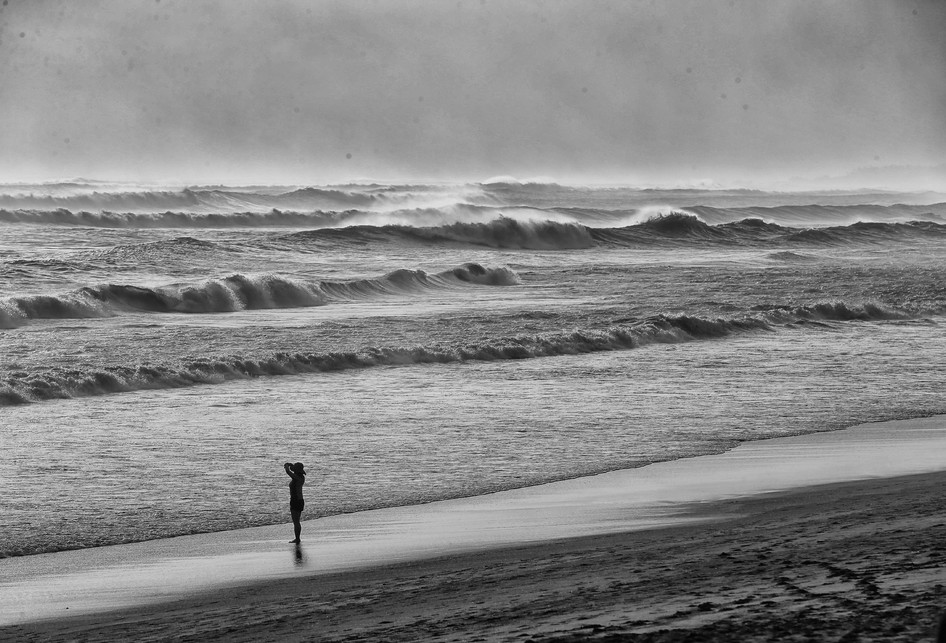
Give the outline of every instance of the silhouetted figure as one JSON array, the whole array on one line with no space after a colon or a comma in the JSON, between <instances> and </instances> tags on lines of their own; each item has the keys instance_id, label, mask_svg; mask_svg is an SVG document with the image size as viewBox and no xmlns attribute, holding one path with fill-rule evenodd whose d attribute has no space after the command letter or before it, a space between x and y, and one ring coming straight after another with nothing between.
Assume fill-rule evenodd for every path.
<instances>
[{"instance_id":1,"label":"silhouetted figure","mask_svg":"<svg viewBox=\"0 0 946 643\"><path fill-rule=\"evenodd\" d=\"M937 634L936 643L946 643L946 611L941 616L939 623Z\"/></svg>"},{"instance_id":2,"label":"silhouetted figure","mask_svg":"<svg viewBox=\"0 0 946 643\"><path fill-rule=\"evenodd\" d=\"M293 479L290 483L290 511L294 527L295 539L289 542L297 543L301 543L301 514L304 508L303 487L305 483L305 472L303 463L299 462L292 464L286 462L284 466L286 473Z\"/></svg>"}]
</instances>

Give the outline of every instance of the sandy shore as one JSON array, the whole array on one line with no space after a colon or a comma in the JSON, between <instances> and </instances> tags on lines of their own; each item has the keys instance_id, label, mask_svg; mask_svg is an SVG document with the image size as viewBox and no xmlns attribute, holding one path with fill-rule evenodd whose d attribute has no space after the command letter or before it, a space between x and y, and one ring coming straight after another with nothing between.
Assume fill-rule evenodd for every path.
<instances>
[{"instance_id":1,"label":"sandy shore","mask_svg":"<svg viewBox=\"0 0 946 643\"><path fill-rule=\"evenodd\" d=\"M276 579L226 585L197 593L181 593L178 599L113 611L99 610L77 617L38 620L0 628L1 640L318 640L415 641L419 640L784 641L912 641L931 640L939 613L946 607L946 501L943 496L946 471L830 484L739 498L679 505L674 526L545 540L521 546L495 545L468 553L443 551L399 562L336 571L326 568ZM939 441L933 458L946 461ZM56 595L56 583L48 582L48 595Z\"/></svg>"},{"instance_id":2,"label":"sandy shore","mask_svg":"<svg viewBox=\"0 0 946 643\"><path fill-rule=\"evenodd\" d=\"M702 508L716 516L722 511L732 517L706 524L577 539L370 569L364 571L272 582L130 611L9 628L0 633L3 640L151 640L412 641L422 640L675 641L932 641L935 621L946 604L946 528L945 473L831 485L752 499L727 501Z\"/></svg>"}]
</instances>

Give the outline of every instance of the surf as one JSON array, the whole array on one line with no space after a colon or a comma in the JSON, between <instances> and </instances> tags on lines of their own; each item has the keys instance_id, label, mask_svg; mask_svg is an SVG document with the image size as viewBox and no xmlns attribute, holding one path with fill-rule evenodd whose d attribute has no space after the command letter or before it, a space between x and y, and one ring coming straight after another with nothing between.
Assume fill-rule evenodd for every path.
<instances>
[{"instance_id":1,"label":"surf","mask_svg":"<svg viewBox=\"0 0 946 643\"><path fill-rule=\"evenodd\" d=\"M874 302L857 303L834 301L795 306L785 305L760 305L743 314L726 317L659 314L641 318L632 317L615 320L605 328L586 327L567 331L517 335L459 343L440 343L405 346L366 346L360 349L332 352L314 352L303 349L274 352L263 357L250 357L237 355L200 357L162 364L116 364L99 368L71 369L50 368L40 371L9 372L0 379L0 405L28 404L46 400L108 394L149 389L174 388L221 383L237 379L319 373L376 367L531 359L636 349L655 344L674 344L721 339L756 332L776 332L780 326L802 326L808 322L837 322L907 320L942 314L944 310L898 308ZM475 278L481 284L495 275L475 263L437 275L462 282ZM417 282L418 274L407 271L389 276L388 281L406 283L412 288ZM146 301L153 301L148 293L138 293Z\"/></svg>"},{"instance_id":2,"label":"surf","mask_svg":"<svg viewBox=\"0 0 946 643\"><path fill-rule=\"evenodd\" d=\"M247 310L310 307L382 297L408 297L415 293L475 286L513 286L520 283L519 275L505 266L484 266L471 262L435 274L417 269L397 269L380 277L347 281L312 280L274 273L254 274L234 274L202 281L152 287L115 283L83 287L67 293L50 295L42 294L8 297L0 301L0 328L17 328L33 320L54 319L79 319L116 316L126 312L197 314L225 313Z\"/></svg>"}]
</instances>

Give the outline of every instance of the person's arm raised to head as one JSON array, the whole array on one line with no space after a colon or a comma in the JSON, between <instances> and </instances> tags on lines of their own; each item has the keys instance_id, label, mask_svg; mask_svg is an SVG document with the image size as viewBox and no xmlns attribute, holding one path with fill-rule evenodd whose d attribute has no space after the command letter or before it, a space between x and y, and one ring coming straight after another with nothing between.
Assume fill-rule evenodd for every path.
<instances>
[{"instance_id":1,"label":"person's arm raised to head","mask_svg":"<svg viewBox=\"0 0 946 643\"><path fill-rule=\"evenodd\" d=\"M285 470L288 475L296 481L302 478L296 474L292 469L292 464L287 462L284 465Z\"/></svg>"}]
</instances>

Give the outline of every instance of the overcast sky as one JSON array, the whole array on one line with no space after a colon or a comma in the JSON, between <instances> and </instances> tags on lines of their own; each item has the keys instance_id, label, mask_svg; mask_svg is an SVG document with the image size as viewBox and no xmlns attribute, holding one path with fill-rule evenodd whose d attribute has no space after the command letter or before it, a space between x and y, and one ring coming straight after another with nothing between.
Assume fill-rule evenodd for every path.
<instances>
[{"instance_id":1,"label":"overcast sky","mask_svg":"<svg viewBox=\"0 0 946 643\"><path fill-rule=\"evenodd\" d=\"M834 173L871 165L940 164L946 154L946 1L800 1L714 0L640 2L583 0L570 2L478 1L304 2L300 0L3 0L0 26L0 181L75 176L148 180L313 183L359 178L480 179L499 174L587 181L713 180Z\"/></svg>"}]
</instances>

